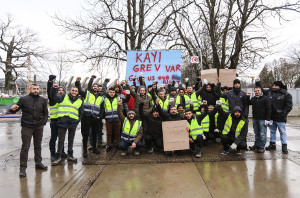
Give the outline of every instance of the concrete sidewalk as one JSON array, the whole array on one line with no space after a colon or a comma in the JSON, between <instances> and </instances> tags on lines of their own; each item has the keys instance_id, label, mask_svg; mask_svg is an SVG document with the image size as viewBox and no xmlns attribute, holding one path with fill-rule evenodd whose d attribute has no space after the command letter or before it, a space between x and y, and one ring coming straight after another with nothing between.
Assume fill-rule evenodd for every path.
<instances>
[{"instance_id":1,"label":"concrete sidewalk","mask_svg":"<svg viewBox=\"0 0 300 198\"><path fill-rule=\"evenodd\" d=\"M222 150L222 145L211 143L203 149L202 159L195 158L193 153L186 150L182 156L174 155L166 158L159 150L152 154L142 151L140 156L129 155L125 157L120 156L120 151L114 149L106 154L102 146L100 155L89 154L89 160L82 159L81 136L80 129L76 132L74 148L74 156L78 158L78 162L73 164L66 161L55 167L51 167L49 150L48 145L50 137L49 123L45 128L42 146L43 163L48 166L48 171L34 170L33 147L30 148L27 172L27 178L19 179L19 154L21 145L20 130L20 123L1 123L0 142L0 197L110 197L114 198L123 197L221 197L300 197L300 191L298 187L300 183L300 118L289 118L287 130L289 154L284 156L281 152L280 141L276 142L278 147L276 152L266 152L262 154L257 154L252 151L245 151L240 157L233 153L226 156L219 155ZM251 122L249 125L248 146L253 145L254 136Z\"/></svg>"}]
</instances>

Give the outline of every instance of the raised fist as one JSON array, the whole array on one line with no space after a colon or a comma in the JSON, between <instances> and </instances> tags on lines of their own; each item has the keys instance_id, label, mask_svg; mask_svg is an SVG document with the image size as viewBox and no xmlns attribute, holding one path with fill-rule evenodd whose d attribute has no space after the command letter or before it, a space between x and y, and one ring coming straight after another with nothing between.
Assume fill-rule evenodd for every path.
<instances>
[{"instance_id":1,"label":"raised fist","mask_svg":"<svg viewBox=\"0 0 300 198\"><path fill-rule=\"evenodd\" d=\"M80 82L81 81L81 77L77 77L76 80L76 81Z\"/></svg>"}]
</instances>

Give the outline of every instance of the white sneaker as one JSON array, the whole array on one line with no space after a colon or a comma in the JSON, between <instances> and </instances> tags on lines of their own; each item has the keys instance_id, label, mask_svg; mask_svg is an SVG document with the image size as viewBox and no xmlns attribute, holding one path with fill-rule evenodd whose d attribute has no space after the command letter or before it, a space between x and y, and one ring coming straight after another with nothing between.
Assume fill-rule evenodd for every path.
<instances>
[{"instance_id":1,"label":"white sneaker","mask_svg":"<svg viewBox=\"0 0 300 198\"><path fill-rule=\"evenodd\" d=\"M121 152L121 156L126 156L127 154L127 152L123 151Z\"/></svg>"}]
</instances>

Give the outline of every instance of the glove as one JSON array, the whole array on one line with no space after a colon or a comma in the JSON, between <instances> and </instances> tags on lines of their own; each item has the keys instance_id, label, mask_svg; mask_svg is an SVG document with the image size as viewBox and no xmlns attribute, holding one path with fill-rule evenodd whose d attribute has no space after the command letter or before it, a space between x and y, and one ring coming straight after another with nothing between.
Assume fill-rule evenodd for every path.
<instances>
[{"instance_id":1,"label":"glove","mask_svg":"<svg viewBox=\"0 0 300 198\"><path fill-rule=\"evenodd\" d=\"M273 124L273 121L271 119L270 121L266 120L265 119L264 124L265 126L269 126Z\"/></svg>"},{"instance_id":2,"label":"glove","mask_svg":"<svg viewBox=\"0 0 300 198\"><path fill-rule=\"evenodd\" d=\"M206 138L205 134L204 136L203 134L203 140L207 139Z\"/></svg>"},{"instance_id":3,"label":"glove","mask_svg":"<svg viewBox=\"0 0 300 198\"><path fill-rule=\"evenodd\" d=\"M96 77L97 76L93 75L90 77L95 79Z\"/></svg>"},{"instance_id":4,"label":"glove","mask_svg":"<svg viewBox=\"0 0 300 198\"><path fill-rule=\"evenodd\" d=\"M49 75L49 81L53 81L56 77L56 75Z\"/></svg>"},{"instance_id":5,"label":"glove","mask_svg":"<svg viewBox=\"0 0 300 198\"><path fill-rule=\"evenodd\" d=\"M234 150L237 148L237 145L234 143L229 147Z\"/></svg>"},{"instance_id":6,"label":"glove","mask_svg":"<svg viewBox=\"0 0 300 198\"><path fill-rule=\"evenodd\" d=\"M140 78L142 76L142 72L140 72L139 75Z\"/></svg>"},{"instance_id":7,"label":"glove","mask_svg":"<svg viewBox=\"0 0 300 198\"><path fill-rule=\"evenodd\" d=\"M204 79L203 82L206 86L208 83L207 79Z\"/></svg>"},{"instance_id":8,"label":"glove","mask_svg":"<svg viewBox=\"0 0 300 198\"><path fill-rule=\"evenodd\" d=\"M220 132L219 129L215 129L214 131L215 133L219 133Z\"/></svg>"},{"instance_id":9,"label":"glove","mask_svg":"<svg viewBox=\"0 0 300 198\"><path fill-rule=\"evenodd\" d=\"M126 90L125 92L126 94L130 94L130 90Z\"/></svg>"},{"instance_id":10,"label":"glove","mask_svg":"<svg viewBox=\"0 0 300 198\"><path fill-rule=\"evenodd\" d=\"M221 106L222 105L222 101L221 100L217 100L216 103L216 105Z\"/></svg>"},{"instance_id":11,"label":"glove","mask_svg":"<svg viewBox=\"0 0 300 198\"><path fill-rule=\"evenodd\" d=\"M185 79L186 84L189 80L189 78L185 78Z\"/></svg>"},{"instance_id":12,"label":"glove","mask_svg":"<svg viewBox=\"0 0 300 198\"><path fill-rule=\"evenodd\" d=\"M193 104L193 103L192 99L189 99L188 102L189 104Z\"/></svg>"},{"instance_id":13,"label":"glove","mask_svg":"<svg viewBox=\"0 0 300 198\"><path fill-rule=\"evenodd\" d=\"M107 78L106 77L105 82L109 82L111 80Z\"/></svg>"}]
</instances>

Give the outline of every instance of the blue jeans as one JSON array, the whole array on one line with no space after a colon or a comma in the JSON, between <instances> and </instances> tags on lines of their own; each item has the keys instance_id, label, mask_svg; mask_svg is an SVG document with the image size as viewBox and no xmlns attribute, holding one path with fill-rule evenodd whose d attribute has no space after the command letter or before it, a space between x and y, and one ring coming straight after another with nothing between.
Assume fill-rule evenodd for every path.
<instances>
[{"instance_id":1,"label":"blue jeans","mask_svg":"<svg viewBox=\"0 0 300 198\"><path fill-rule=\"evenodd\" d=\"M132 143L124 140L121 140L120 144L119 144L118 148L124 150L122 151L127 151L128 147L132 145ZM143 147L143 144L140 140L136 145L135 151L136 150L137 150L142 147Z\"/></svg>"},{"instance_id":2,"label":"blue jeans","mask_svg":"<svg viewBox=\"0 0 300 198\"><path fill-rule=\"evenodd\" d=\"M280 135L280 139L282 144L287 144L287 140L286 127L286 123L284 122L273 122L273 124L269 126L271 134L271 138L270 141L275 143L276 141L276 132L277 128L278 128Z\"/></svg>"},{"instance_id":3,"label":"blue jeans","mask_svg":"<svg viewBox=\"0 0 300 198\"><path fill-rule=\"evenodd\" d=\"M267 128L264 124L264 121L266 120L261 120L253 119L253 125L255 136L255 145L261 148L264 148L266 144L267 134Z\"/></svg>"},{"instance_id":4,"label":"blue jeans","mask_svg":"<svg viewBox=\"0 0 300 198\"><path fill-rule=\"evenodd\" d=\"M103 128L103 124L102 119L99 123L100 125L99 129L97 133L97 143L101 143L102 141L102 137L103 133L102 132ZM90 142L90 145L93 145L92 130L91 128L89 132L89 136L88 138Z\"/></svg>"}]
</instances>

